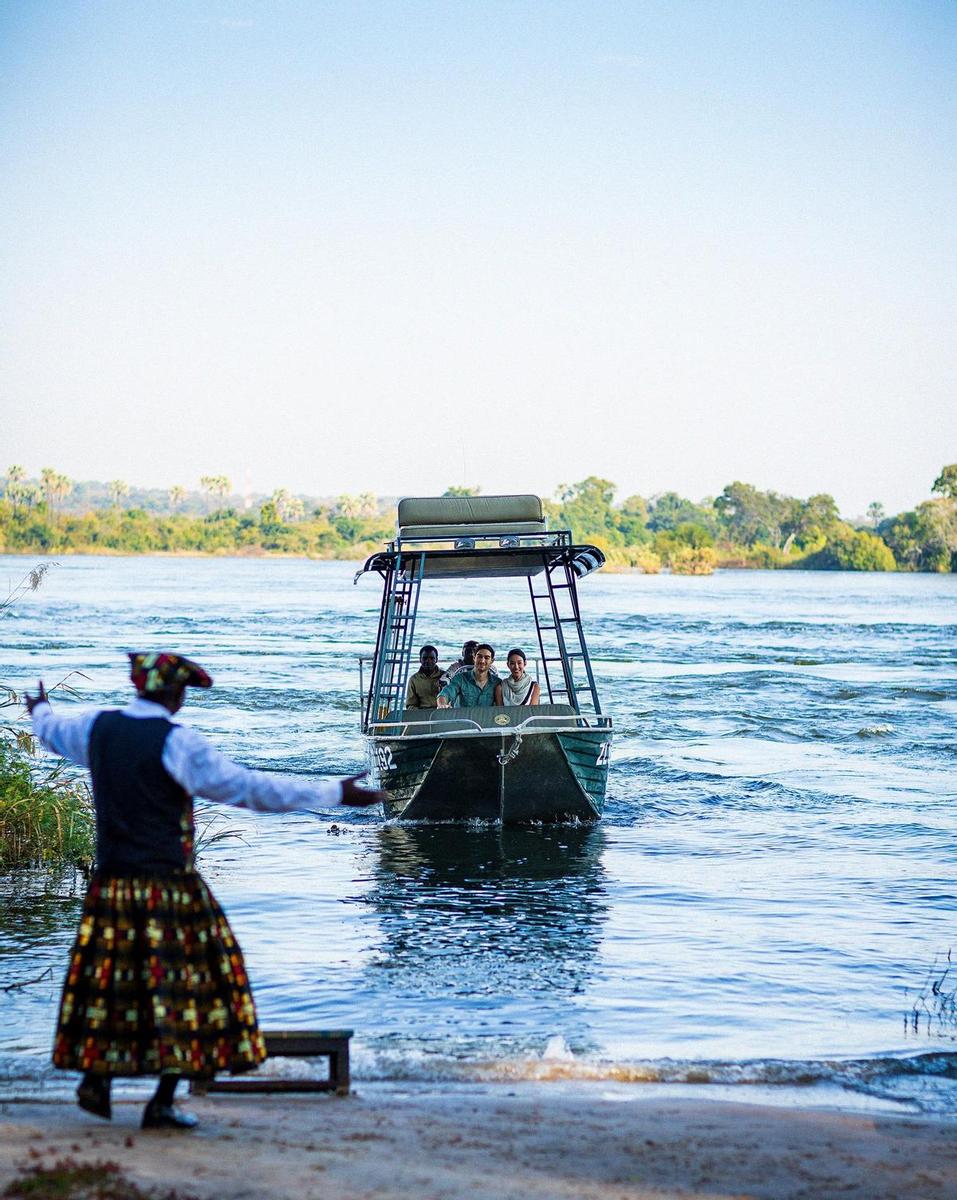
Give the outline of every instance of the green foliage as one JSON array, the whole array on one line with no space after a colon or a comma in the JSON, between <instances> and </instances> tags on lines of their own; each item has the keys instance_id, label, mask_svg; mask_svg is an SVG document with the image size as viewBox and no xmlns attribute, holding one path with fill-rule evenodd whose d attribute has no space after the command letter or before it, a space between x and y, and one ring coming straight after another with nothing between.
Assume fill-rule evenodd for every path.
<instances>
[{"instance_id":1,"label":"green foliage","mask_svg":"<svg viewBox=\"0 0 957 1200\"><path fill-rule=\"evenodd\" d=\"M952 501L957 501L957 464L951 464L943 467L940 473L933 483L931 490L932 492Z\"/></svg>"},{"instance_id":2,"label":"green foliage","mask_svg":"<svg viewBox=\"0 0 957 1200\"><path fill-rule=\"evenodd\" d=\"M877 501L868 508L869 529L854 531L841 520L833 497L823 492L801 500L738 481L728 484L716 499L695 502L668 491L649 498L633 494L616 506L614 483L595 475L560 489L557 499L542 501L551 528L570 528L577 540L597 544L616 565L651 570L662 564L676 571L683 564L710 561L712 556L685 553L712 550L717 565L865 570L957 571L957 464L943 467L932 488L940 497L887 520ZM156 494L130 490L121 480L109 485L112 505L80 513L59 511L56 506L71 486L74 500L92 485L75 485L49 467L42 474L43 489L28 482L21 466L12 466L0 482L0 552L283 554L327 558L359 558L393 537L393 517L371 493L339 496L335 501L312 505L307 517L305 499L279 488L256 509L240 513L235 507L220 507L211 512L185 511L186 490L178 486L163 494L173 508L184 504L184 511L158 512ZM214 495L224 499L230 485L226 476L203 477L207 506ZM478 495L480 489L457 484L446 489L446 496ZM144 501L121 511L117 501L126 492Z\"/></svg>"},{"instance_id":3,"label":"green foliage","mask_svg":"<svg viewBox=\"0 0 957 1200\"><path fill-rule=\"evenodd\" d=\"M866 530L856 530L842 522L831 527L826 544L823 548L803 559L798 565L804 569L861 571L892 571L896 569L895 558L888 546L881 538Z\"/></svg>"},{"instance_id":4,"label":"green foliage","mask_svg":"<svg viewBox=\"0 0 957 1200\"><path fill-rule=\"evenodd\" d=\"M899 566L906 570L941 572L957 570L957 502L949 499L925 501L914 510L903 513L881 524L878 531L885 543L890 547Z\"/></svg>"},{"instance_id":5,"label":"green foliage","mask_svg":"<svg viewBox=\"0 0 957 1200\"><path fill-rule=\"evenodd\" d=\"M94 819L89 791L83 783L72 780L64 774L64 764L43 768L34 764L32 739L13 736L8 729L0 733L0 868L46 865L54 866L71 865L87 870L92 862L94 850Z\"/></svg>"},{"instance_id":6,"label":"green foliage","mask_svg":"<svg viewBox=\"0 0 957 1200\"><path fill-rule=\"evenodd\" d=\"M610 481L591 476L572 486L563 485L559 490L559 506L557 516L561 527L572 529L577 538L587 542L602 539L610 545L622 545L624 540L616 522L616 515L612 507L616 487Z\"/></svg>"}]
</instances>

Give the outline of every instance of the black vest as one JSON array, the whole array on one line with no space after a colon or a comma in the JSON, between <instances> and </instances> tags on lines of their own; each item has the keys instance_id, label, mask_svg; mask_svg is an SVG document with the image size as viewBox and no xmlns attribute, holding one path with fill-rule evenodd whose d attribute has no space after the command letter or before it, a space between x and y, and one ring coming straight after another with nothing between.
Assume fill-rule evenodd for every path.
<instances>
[{"instance_id":1,"label":"black vest","mask_svg":"<svg viewBox=\"0 0 957 1200\"><path fill-rule=\"evenodd\" d=\"M165 873L186 866L184 834L192 832L192 808L190 795L167 773L162 763L163 747L174 725L164 718L132 718L114 710L100 713L92 727L88 746L97 824L97 870L111 874Z\"/></svg>"}]
</instances>

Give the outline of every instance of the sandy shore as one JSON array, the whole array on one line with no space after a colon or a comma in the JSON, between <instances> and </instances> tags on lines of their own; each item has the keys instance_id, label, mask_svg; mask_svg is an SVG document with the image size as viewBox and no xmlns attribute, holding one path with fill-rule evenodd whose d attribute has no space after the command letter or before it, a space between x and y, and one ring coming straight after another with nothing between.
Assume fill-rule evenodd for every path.
<instances>
[{"instance_id":1,"label":"sandy shore","mask_svg":"<svg viewBox=\"0 0 957 1200\"><path fill-rule=\"evenodd\" d=\"M139 1131L140 1104L120 1101L109 1125L63 1103L0 1103L0 1192L29 1166L69 1158L85 1162L113 1159L140 1188L220 1200L261 1197L304 1198L462 1200L483 1196L512 1200L552 1197L610 1200L621 1197L684 1197L830 1200L836 1198L931 1200L957 1198L957 1125L932 1119L844 1114L838 1112L651 1097L624 1103L603 1098L599 1087L584 1085L573 1094L551 1095L536 1086L476 1092L464 1088L399 1094L359 1089L353 1097L211 1097L187 1101L203 1122L193 1134Z\"/></svg>"}]
</instances>

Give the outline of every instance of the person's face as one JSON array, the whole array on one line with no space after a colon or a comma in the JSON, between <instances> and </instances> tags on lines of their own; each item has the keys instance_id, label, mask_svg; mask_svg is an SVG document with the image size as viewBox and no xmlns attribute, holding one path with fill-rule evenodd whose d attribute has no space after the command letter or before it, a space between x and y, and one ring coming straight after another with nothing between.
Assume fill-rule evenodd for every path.
<instances>
[{"instance_id":1,"label":"person's face","mask_svg":"<svg viewBox=\"0 0 957 1200\"><path fill-rule=\"evenodd\" d=\"M471 665L474 663L474 659L476 643L472 642L468 642L463 645L462 654L462 660L464 664Z\"/></svg>"},{"instance_id":2,"label":"person's face","mask_svg":"<svg viewBox=\"0 0 957 1200\"><path fill-rule=\"evenodd\" d=\"M474 666L476 671L481 674L485 674L489 671L494 656L487 650L477 650L474 655Z\"/></svg>"},{"instance_id":3,"label":"person's face","mask_svg":"<svg viewBox=\"0 0 957 1200\"><path fill-rule=\"evenodd\" d=\"M524 672L526 664L523 658L519 655L513 654L508 657L507 664L513 679L518 681Z\"/></svg>"},{"instance_id":4,"label":"person's face","mask_svg":"<svg viewBox=\"0 0 957 1200\"><path fill-rule=\"evenodd\" d=\"M430 650L422 650L420 653L420 665L423 670L428 673L432 672L437 665L437 657L434 651Z\"/></svg>"}]
</instances>

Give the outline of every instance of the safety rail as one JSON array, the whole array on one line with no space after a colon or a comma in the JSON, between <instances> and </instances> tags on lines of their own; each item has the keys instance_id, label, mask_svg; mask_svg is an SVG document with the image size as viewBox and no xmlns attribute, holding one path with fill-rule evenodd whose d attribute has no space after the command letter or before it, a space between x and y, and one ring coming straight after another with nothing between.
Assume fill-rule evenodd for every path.
<instances>
[{"instance_id":1,"label":"safety rail","mask_svg":"<svg viewBox=\"0 0 957 1200\"><path fill-rule=\"evenodd\" d=\"M368 725L368 731L371 735L385 736L403 741L432 739L447 734L469 737L488 736L503 736L533 732L528 726L534 723L557 725L563 723L571 731L585 728L607 730L612 728L612 717L599 715L570 713L566 714L537 716L533 714L520 723L500 726L487 726L468 718L459 718L435 724L431 721L409 721L405 720L381 721ZM420 733L385 733L386 730L404 730L423 725L427 726L428 732ZM548 728L541 728L537 732L548 732ZM473 728L461 728L464 724Z\"/></svg>"}]
</instances>

